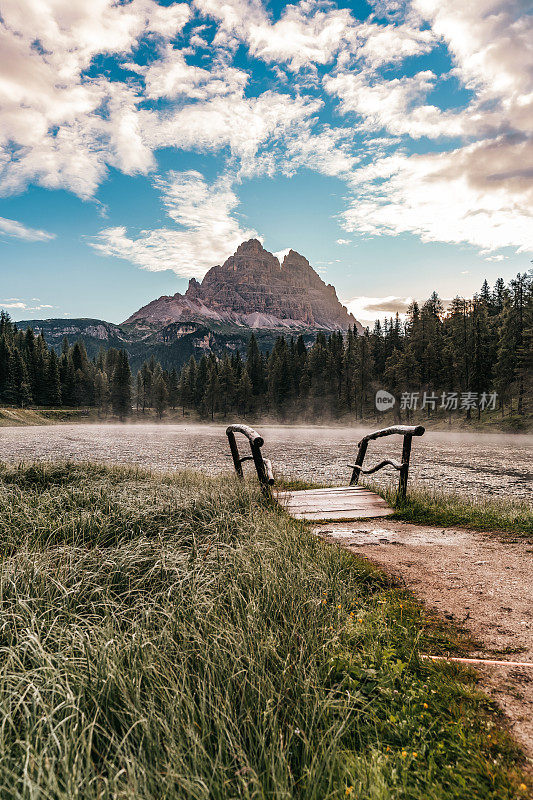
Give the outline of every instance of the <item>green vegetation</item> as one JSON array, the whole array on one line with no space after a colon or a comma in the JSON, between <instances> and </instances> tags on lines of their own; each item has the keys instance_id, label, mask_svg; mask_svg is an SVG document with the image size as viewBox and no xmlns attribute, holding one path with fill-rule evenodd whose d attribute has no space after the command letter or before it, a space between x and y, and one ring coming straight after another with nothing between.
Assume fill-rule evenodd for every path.
<instances>
[{"instance_id":1,"label":"green vegetation","mask_svg":"<svg viewBox=\"0 0 533 800\"><path fill-rule=\"evenodd\" d=\"M72 407L89 406L96 407L105 413L109 408L122 420L131 413L131 374L126 351L112 348L105 353L102 349L95 360L89 361L83 342L77 342L72 346L64 339L59 357L53 349L49 349L41 333L36 337L32 329L20 332L5 312L0 311L0 403L25 408L32 405L57 409L62 406Z\"/></svg>"},{"instance_id":2,"label":"green vegetation","mask_svg":"<svg viewBox=\"0 0 533 800\"><path fill-rule=\"evenodd\" d=\"M34 409L30 408L18 408L11 407L7 408L0 408L0 427L42 425L71 422L81 422L98 421L97 411L93 408L67 408L65 407L57 409L45 408Z\"/></svg>"},{"instance_id":3,"label":"green vegetation","mask_svg":"<svg viewBox=\"0 0 533 800\"><path fill-rule=\"evenodd\" d=\"M354 556L325 544L261 497L255 482L247 486L231 478L208 479L198 474L153 475L136 470L87 465L48 464L0 468L0 539L3 550L0 579L2 609L0 685L1 738L0 779L2 798L151 800L241 798L324 800L329 798L502 800L528 796L528 782L510 738L498 725L490 702L476 691L473 674L455 665L420 661L419 652L440 652L461 644L375 570Z\"/></svg>"},{"instance_id":4,"label":"green vegetation","mask_svg":"<svg viewBox=\"0 0 533 800\"><path fill-rule=\"evenodd\" d=\"M533 534L533 503L515 498L482 497L478 498L465 494L419 488L412 484L408 488L407 498L403 501L397 497L397 490L392 488L387 489L371 484L372 488L388 500L395 509L395 518L414 523L451 527L455 526L486 531L501 531L509 533L520 533Z\"/></svg>"},{"instance_id":5,"label":"green vegetation","mask_svg":"<svg viewBox=\"0 0 533 800\"><path fill-rule=\"evenodd\" d=\"M520 274L506 286L500 278L491 291L486 281L474 299L455 298L447 310L435 293L420 307L413 301L404 325L397 316L358 337L354 331L319 334L309 348L309 337L278 337L269 352L261 352L255 335L250 336L246 353L227 349L220 359L212 351L166 370L153 357L137 372L133 393L126 352L111 348L89 360L83 343L63 343L61 356L48 349L42 336L35 337L31 330L20 334L2 311L0 318L0 403L24 406L31 404L43 406L94 406L103 417L110 411L121 419L131 414L133 401L138 413L153 409L160 419L168 409L206 419L233 415L301 421L338 420L351 423L372 419L374 424L390 424L392 415L376 417L373 394L380 388L409 399L403 411L398 401L394 412L409 421L415 409L412 394L416 395L416 414L434 424L463 424L523 430L533 421L530 399L532 395L533 277ZM499 401L489 399L495 391Z\"/></svg>"},{"instance_id":6,"label":"green vegetation","mask_svg":"<svg viewBox=\"0 0 533 800\"><path fill-rule=\"evenodd\" d=\"M402 324L397 316L358 336L350 329L345 337L340 333L318 334L315 342L309 349L301 336L296 340L279 337L269 355L260 352L254 337L250 341L245 361L236 353L217 362L214 357L203 356L198 362L192 357L181 373L177 392L182 410L213 418L215 412L225 416L229 409L240 414L267 415L290 420L359 420L375 418L374 397L376 389L387 389L396 396L416 394L417 414L450 426L453 418L471 423L481 422L518 430L531 423L531 412L526 401L531 396L533 315L533 278L524 274L511 281L507 288L500 278L492 292L486 283L472 301L456 297L446 311L435 293L421 307L415 302L410 306L406 323ZM493 407L488 395L496 391L500 400ZM476 398L473 408L467 406L468 392ZM413 410L408 407L402 413L408 422ZM450 393L455 393L455 400L448 400ZM400 402L394 409L398 418ZM211 387L218 378L216 391Z\"/></svg>"}]
</instances>

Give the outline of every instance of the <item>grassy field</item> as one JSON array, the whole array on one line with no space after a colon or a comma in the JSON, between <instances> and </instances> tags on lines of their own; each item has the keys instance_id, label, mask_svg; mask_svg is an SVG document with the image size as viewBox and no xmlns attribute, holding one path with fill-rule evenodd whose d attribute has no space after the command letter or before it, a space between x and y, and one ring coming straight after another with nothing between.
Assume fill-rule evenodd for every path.
<instances>
[{"instance_id":1,"label":"grassy field","mask_svg":"<svg viewBox=\"0 0 533 800\"><path fill-rule=\"evenodd\" d=\"M513 498L485 497L477 498L464 494L419 488L414 484L410 484L406 500L400 500L397 496L396 488L387 489L368 483L370 487L387 499L395 509L395 518L414 523L447 527L461 527L484 531L497 531L512 533L533 535L533 503Z\"/></svg>"},{"instance_id":2,"label":"grassy field","mask_svg":"<svg viewBox=\"0 0 533 800\"><path fill-rule=\"evenodd\" d=\"M98 416L95 409L75 409L71 408L51 409L43 408L37 409L26 408L4 407L0 409L0 427L45 425L63 423L83 422L84 423L98 421Z\"/></svg>"},{"instance_id":3,"label":"grassy field","mask_svg":"<svg viewBox=\"0 0 533 800\"><path fill-rule=\"evenodd\" d=\"M420 660L419 654L462 648L455 634L424 614L408 595L390 585L383 575L355 557L324 543L262 498L256 487L229 478L207 479L196 473L162 477L128 469L52 464L0 469L1 615L0 642L0 797L23 799L209 800L214 799L323 800L331 798L441 800L527 798L531 789L512 741L502 729L489 701L476 690L474 674L456 666Z\"/></svg>"}]
</instances>

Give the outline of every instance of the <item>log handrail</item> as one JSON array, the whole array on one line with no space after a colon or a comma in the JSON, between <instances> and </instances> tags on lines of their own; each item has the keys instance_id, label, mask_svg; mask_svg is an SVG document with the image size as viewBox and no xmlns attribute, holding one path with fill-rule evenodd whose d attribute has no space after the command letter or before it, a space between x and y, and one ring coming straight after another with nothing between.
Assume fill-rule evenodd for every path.
<instances>
[{"instance_id":1,"label":"log handrail","mask_svg":"<svg viewBox=\"0 0 533 800\"><path fill-rule=\"evenodd\" d=\"M399 463L393 460L389 459L385 459L369 469L366 470L361 467L363 466L348 464L348 466L357 471L361 474L371 474L377 471L383 467L388 465L392 466L395 470L401 470L404 465L403 463Z\"/></svg>"},{"instance_id":2,"label":"log handrail","mask_svg":"<svg viewBox=\"0 0 533 800\"><path fill-rule=\"evenodd\" d=\"M373 440L386 436L394 434L416 436L422 436L425 432L425 428L422 426L415 426L400 425L396 426L391 426L374 432L365 436L358 444L360 446L362 441L366 440L367 442Z\"/></svg>"},{"instance_id":3,"label":"log handrail","mask_svg":"<svg viewBox=\"0 0 533 800\"><path fill-rule=\"evenodd\" d=\"M412 436L422 436L426 429L422 426L413 426L397 425L378 430L363 437L358 444L358 453L355 464L351 465L352 473L350 485L356 485L361 474L372 474L385 466L390 465L400 472L399 477L398 496L403 500L406 496L412 438ZM401 463L386 459L367 470L363 470L363 464L369 442L393 434L404 436Z\"/></svg>"},{"instance_id":4,"label":"log handrail","mask_svg":"<svg viewBox=\"0 0 533 800\"><path fill-rule=\"evenodd\" d=\"M412 437L421 436L426 432L423 426L407 426L399 425L382 429L369 434L362 438L358 444L358 453L355 464L348 464L352 469L350 485L356 485L361 474L371 474L388 465L399 471L399 484L398 493L401 498L405 498L406 494ZM264 444L264 438L252 428L242 424L234 424L227 427L226 432L236 473L243 480L242 462L253 460L262 489L270 493L270 487L274 482L274 478L271 460L263 458L261 449ZM390 459L385 459L369 469L363 469L363 463L369 442L391 434L404 435L401 463ZM251 456L241 456L238 448L235 433L241 433L248 439L251 450Z\"/></svg>"},{"instance_id":5,"label":"log handrail","mask_svg":"<svg viewBox=\"0 0 533 800\"><path fill-rule=\"evenodd\" d=\"M264 459L261 450L265 440L252 428L246 425L238 424L234 424L227 427L226 432L235 469L238 476L243 479L242 463L249 460L253 460L255 465L259 481L263 490L270 491L269 487L274 483L274 479L272 465L269 459ZM248 439L250 446L252 455L241 457L239 451L235 435L237 433L241 433Z\"/></svg>"}]
</instances>

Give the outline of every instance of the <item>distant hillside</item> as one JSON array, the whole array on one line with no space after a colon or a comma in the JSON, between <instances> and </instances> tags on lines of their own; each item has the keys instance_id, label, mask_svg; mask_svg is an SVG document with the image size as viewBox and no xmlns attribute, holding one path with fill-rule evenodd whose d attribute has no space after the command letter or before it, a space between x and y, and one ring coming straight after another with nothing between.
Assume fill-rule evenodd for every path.
<instances>
[{"instance_id":1,"label":"distant hillside","mask_svg":"<svg viewBox=\"0 0 533 800\"><path fill-rule=\"evenodd\" d=\"M203 322L172 323L160 328L153 326L143 326L142 330L131 324L115 325L99 319L73 319L25 320L16 323L19 329L24 330L29 327L43 334L47 344L60 353L64 336L72 344L79 340L83 340L89 357L94 357L102 346L105 350L112 347L125 349L129 356L132 370L137 370L145 360L153 356L165 369L178 368L188 361L191 355L200 358L202 354L211 350L220 356L227 350L245 352L252 330L241 326L216 324L208 325ZM262 351L271 350L280 330L254 329L254 334ZM307 344L311 344L315 337L313 331L307 330L302 333Z\"/></svg>"}]
</instances>

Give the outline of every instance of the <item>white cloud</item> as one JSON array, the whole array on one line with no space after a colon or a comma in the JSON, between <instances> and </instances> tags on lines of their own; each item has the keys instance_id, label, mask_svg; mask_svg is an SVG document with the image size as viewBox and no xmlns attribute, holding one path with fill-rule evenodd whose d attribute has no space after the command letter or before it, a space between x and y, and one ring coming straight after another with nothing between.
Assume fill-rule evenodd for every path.
<instances>
[{"instance_id":1,"label":"white cloud","mask_svg":"<svg viewBox=\"0 0 533 800\"><path fill-rule=\"evenodd\" d=\"M215 96L233 94L242 95L249 78L248 73L242 70L230 67L222 63L209 70L188 64L183 51L167 43L159 57L147 66L140 66L133 64L128 64L129 68L144 77L145 83L145 95L150 99L184 97L205 100Z\"/></svg>"},{"instance_id":2,"label":"white cloud","mask_svg":"<svg viewBox=\"0 0 533 800\"><path fill-rule=\"evenodd\" d=\"M288 254L290 252L291 248L290 247L274 252L273 255L277 258L281 265Z\"/></svg>"},{"instance_id":3,"label":"white cloud","mask_svg":"<svg viewBox=\"0 0 533 800\"><path fill-rule=\"evenodd\" d=\"M430 21L434 33L446 41L457 62L457 72L466 86L483 87L494 95L508 95L517 92L526 93L531 92L531 71L533 67L533 17L527 13L527 3L522 0L472 0L466 3L462 0L448 0L444 4L438 0L413 0L414 7L423 17Z\"/></svg>"},{"instance_id":4,"label":"white cloud","mask_svg":"<svg viewBox=\"0 0 533 800\"><path fill-rule=\"evenodd\" d=\"M495 262L501 262L508 259L508 256L506 256L502 254L498 254L490 256L486 255L484 261Z\"/></svg>"},{"instance_id":5,"label":"white cloud","mask_svg":"<svg viewBox=\"0 0 533 800\"><path fill-rule=\"evenodd\" d=\"M0 306L4 309L13 309L22 310L26 309L26 305L23 301L15 302L0 301Z\"/></svg>"},{"instance_id":6,"label":"white cloud","mask_svg":"<svg viewBox=\"0 0 533 800\"><path fill-rule=\"evenodd\" d=\"M55 308L55 306L47 304L30 305L25 301L18 298L9 298L5 300L0 300L0 308L9 311L24 311L30 313L38 312L49 309Z\"/></svg>"},{"instance_id":7,"label":"white cloud","mask_svg":"<svg viewBox=\"0 0 533 800\"><path fill-rule=\"evenodd\" d=\"M236 216L237 198L226 178L209 185L201 174L194 170L182 173L171 172L166 179L158 178L155 185L161 191L163 204L168 215L181 229L166 227L148 231L141 231L137 237L129 236L125 227L108 228L101 231L90 243L101 254L125 259L142 268L151 271L171 270L182 276L201 278L210 267L225 260L242 241L258 236L254 230L243 227Z\"/></svg>"},{"instance_id":8,"label":"white cloud","mask_svg":"<svg viewBox=\"0 0 533 800\"><path fill-rule=\"evenodd\" d=\"M340 245L348 245L352 243L351 240L346 239L344 238L340 238L336 240L336 243Z\"/></svg>"},{"instance_id":9,"label":"white cloud","mask_svg":"<svg viewBox=\"0 0 533 800\"><path fill-rule=\"evenodd\" d=\"M306 120L320 109L322 101L309 97L295 97L290 94L267 91L255 97L215 97L203 103L188 104L157 117L153 116L145 128L147 140L153 148L171 146L197 150L218 150L229 147L233 156L240 160L242 175L251 175L274 170L275 149L292 131L297 132ZM270 152L259 152L260 148L268 145Z\"/></svg>"},{"instance_id":10,"label":"white cloud","mask_svg":"<svg viewBox=\"0 0 533 800\"><path fill-rule=\"evenodd\" d=\"M335 128L324 124L318 132L313 130L313 119L307 119L289 131L284 142L285 150L280 159L280 165L285 174L292 175L300 168L307 167L317 172L331 176L348 176L360 161L360 157L352 153L353 143L353 131L348 128Z\"/></svg>"},{"instance_id":11,"label":"white cloud","mask_svg":"<svg viewBox=\"0 0 533 800\"><path fill-rule=\"evenodd\" d=\"M343 62L353 56L374 66L378 66L428 51L434 42L432 30L419 28L408 23L394 26L390 26L367 21L361 22L347 9L338 9L319 0L305 0L287 5L277 22L272 22L259 0L226 0L222 3L217 0L195 0L196 7L205 15L217 20L219 25L215 43L235 48L240 41L246 42L252 55L262 59L268 63L284 63L293 71L317 65L328 65L338 56Z\"/></svg>"},{"instance_id":12,"label":"white cloud","mask_svg":"<svg viewBox=\"0 0 533 800\"><path fill-rule=\"evenodd\" d=\"M30 228L17 221L1 217L0 218L0 234L3 234L28 241L47 241L55 238L55 235L42 230Z\"/></svg>"},{"instance_id":13,"label":"white cloud","mask_svg":"<svg viewBox=\"0 0 533 800\"><path fill-rule=\"evenodd\" d=\"M362 120L359 127L363 130L376 131L383 129L396 136L406 135L416 139L423 136L433 138L444 136L459 136L465 132L469 115L459 112L446 112L434 105L427 105L421 102L434 87L437 77L432 71L422 71L411 77L394 78L387 80L368 72L344 72L333 77L325 76L324 85L327 92L340 98L340 111L345 114L352 112L360 116ZM468 126L472 129L473 119Z\"/></svg>"},{"instance_id":14,"label":"white cloud","mask_svg":"<svg viewBox=\"0 0 533 800\"><path fill-rule=\"evenodd\" d=\"M345 230L394 235L406 232L416 233L423 241L467 242L488 251L514 245L520 251L533 250L533 226L530 221L533 204L533 189L528 164L532 163L533 143L522 139L511 141L503 137L497 140L478 143L445 153L410 156L397 155L379 160L370 167L361 170L352 177L358 196L343 215Z\"/></svg>"},{"instance_id":15,"label":"white cloud","mask_svg":"<svg viewBox=\"0 0 533 800\"><path fill-rule=\"evenodd\" d=\"M262 0L195 0L162 6L154 0L0 0L0 194L22 191L30 182L92 198L112 166L127 174L147 174L156 169L155 150L168 148L221 154L223 172L239 180L260 175L292 175L305 168L344 180L350 193L343 221L346 230L379 235L412 232L426 241L470 242L485 252L507 246L532 248L533 104L533 19L522 0L373 0L376 13L361 21L349 10L321 0L294 0L274 19ZM129 251L133 261L154 270L174 259L182 275L188 258L199 273L204 268L197 237L202 226L189 218L183 231L163 227L133 238L120 226L101 232L99 243L115 253ZM201 178L187 179L183 203L170 188L184 182L174 174L157 182L171 219L177 220L192 195L192 183L207 193L206 218L218 208L227 226L218 231L231 239L241 227L233 214L238 200L223 178L208 186ZM387 67L437 47L447 47L454 66L447 76L426 69L401 77ZM456 108L440 108L431 98L447 79L470 91L470 99ZM276 90L254 82L241 56L246 47L251 58L262 59L276 77ZM53 236L3 219L1 233L42 241ZM439 152L408 156L413 139L439 140ZM87 72L100 54L126 70L110 78L106 67ZM320 114L330 112L318 94L323 91L334 109L327 125ZM205 229L207 252L218 252ZM203 66L189 62L199 47ZM151 59L137 45L150 42ZM453 136L453 149L444 149L444 138ZM180 248L187 254L182 260L175 255ZM192 217L200 219L202 210L197 207Z\"/></svg>"},{"instance_id":16,"label":"white cloud","mask_svg":"<svg viewBox=\"0 0 533 800\"><path fill-rule=\"evenodd\" d=\"M127 172L146 171L153 166L153 157L142 141L139 124L144 116L136 108L141 99L125 84L102 77L93 78L82 75L97 54L128 54L142 37L152 33L164 38L174 37L188 20L191 11L185 2L164 7L151 0L133 0L128 3L118 3L111 0L27 0L2 0L0 30L0 94L1 122L0 145L0 191L8 193L22 190L30 180L50 188L65 188L83 197L91 197L106 174L108 163ZM39 22L37 40L35 22L38 18Z\"/></svg>"},{"instance_id":17,"label":"white cloud","mask_svg":"<svg viewBox=\"0 0 533 800\"><path fill-rule=\"evenodd\" d=\"M413 302L413 297L401 297L391 295L383 297L376 297L362 296L354 298L345 303L349 312L353 314L364 326L371 326L378 318L381 322L386 318L388 319L398 313L401 319L405 319L409 305Z\"/></svg>"}]
</instances>

